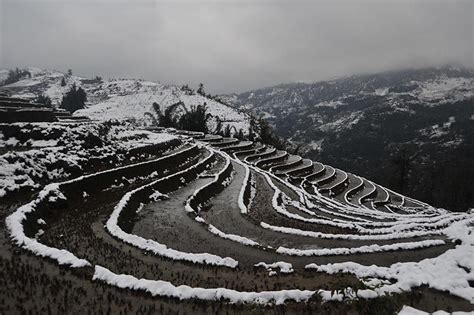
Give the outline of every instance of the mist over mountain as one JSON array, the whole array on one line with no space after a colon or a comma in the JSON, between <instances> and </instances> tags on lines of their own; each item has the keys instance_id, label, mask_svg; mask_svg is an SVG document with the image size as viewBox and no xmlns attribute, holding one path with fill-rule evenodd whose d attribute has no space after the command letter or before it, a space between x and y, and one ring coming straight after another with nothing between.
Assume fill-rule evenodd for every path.
<instances>
[{"instance_id":1,"label":"mist over mountain","mask_svg":"<svg viewBox=\"0 0 474 315\"><path fill-rule=\"evenodd\" d=\"M445 66L437 68L412 69L352 76L334 80L311 83L290 83L227 96L228 99L242 108L263 116L273 125L278 135L291 141L303 156L365 176L398 191L441 207L458 210L465 210L473 204L473 184L474 94L474 73L472 69Z\"/></svg>"}]
</instances>

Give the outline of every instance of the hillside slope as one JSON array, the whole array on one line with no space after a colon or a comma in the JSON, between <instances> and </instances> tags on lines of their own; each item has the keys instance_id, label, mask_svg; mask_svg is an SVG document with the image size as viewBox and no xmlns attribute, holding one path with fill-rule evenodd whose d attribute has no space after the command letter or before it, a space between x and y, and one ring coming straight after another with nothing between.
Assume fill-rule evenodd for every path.
<instances>
[{"instance_id":1,"label":"hillside slope","mask_svg":"<svg viewBox=\"0 0 474 315\"><path fill-rule=\"evenodd\" d=\"M59 176L51 176L45 182L42 176L30 177L38 194L29 194L27 184L16 188L16 181L5 182L8 193L0 204L0 220L5 236L0 243L0 277L6 285L0 286L0 295L4 297L3 307L7 313L45 313L49 309L67 310L76 313L87 307L98 313L130 313L157 312L165 314L183 312L195 314L224 313L252 313L281 314L282 309L291 314L349 314L366 313L396 314L405 304L431 312L439 310L474 311L474 290L471 271L474 267L473 212L459 213L439 209L396 193L364 178L256 142L186 131L140 131L127 124L93 122L0 124L10 152L16 159L6 158L0 165L16 168L21 160L32 158L47 170L50 165ZM69 152L73 164L63 170L53 160L63 160L63 152ZM45 144L47 158L24 148ZM65 297L57 299L58 294L42 294L62 290ZM74 165L76 174L67 175Z\"/></svg>"},{"instance_id":2,"label":"hillside slope","mask_svg":"<svg viewBox=\"0 0 474 315\"><path fill-rule=\"evenodd\" d=\"M88 100L86 109L76 111L74 115L91 117L91 119L100 120L116 119L121 120L135 120L140 126L150 123L145 116L146 112L153 113L152 104L156 102L163 112L168 106L182 102L187 111L193 106L207 104L208 112L215 117L209 121L209 127L211 131L215 128L217 121L216 116L223 122L223 126L232 125L237 131L241 129L246 133L250 126L248 116L236 109L190 90L170 85L164 85L156 82L134 79L113 79L108 81L97 79L89 79L56 71L33 68L28 68L32 76L11 84L0 87L0 91L5 91L16 97L31 99L42 93L50 97L54 106L59 106L63 95L75 84L82 87L87 93ZM8 73L3 69L0 73L0 81L4 80ZM66 86L60 85L64 77Z\"/></svg>"},{"instance_id":3,"label":"hillside slope","mask_svg":"<svg viewBox=\"0 0 474 315\"><path fill-rule=\"evenodd\" d=\"M473 204L472 165L474 124L474 70L444 67L353 76L340 79L309 84L305 83L286 84L233 95L228 97L236 105L263 115L274 125L277 134L303 146L299 151L306 156L365 176L413 197L447 208L464 210ZM445 181L450 181L451 189L440 194Z\"/></svg>"}]
</instances>

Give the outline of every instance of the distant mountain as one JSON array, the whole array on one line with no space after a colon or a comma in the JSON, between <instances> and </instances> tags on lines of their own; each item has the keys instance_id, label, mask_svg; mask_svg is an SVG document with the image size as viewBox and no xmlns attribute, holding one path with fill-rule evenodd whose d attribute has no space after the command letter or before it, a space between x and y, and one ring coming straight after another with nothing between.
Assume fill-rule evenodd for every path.
<instances>
[{"instance_id":1,"label":"distant mountain","mask_svg":"<svg viewBox=\"0 0 474 315\"><path fill-rule=\"evenodd\" d=\"M199 94L190 89L171 85L164 85L156 82L134 79L119 79L103 80L99 78L90 79L51 70L45 70L34 68L27 68L32 77L27 76L12 84L2 86L1 82L7 78L9 70L0 70L0 91L7 92L14 97L33 99L42 94L49 96L52 100L53 105L57 107L61 102L63 96L74 84L81 87L86 91L88 100L86 108L75 112L74 115L85 116L98 120L111 119L132 119L141 125L149 123L149 117L144 114L148 112L154 114L152 105L155 101L163 111L170 106L179 102L183 104L178 110L186 110L198 105L206 103L208 110L214 117L209 123L210 131L214 130L217 124L217 116L222 122L222 126L230 125L234 127L236 132L241 129L246 133L251 125L249 116L237 109L224 104L208 96ZM64 80L65 86L61 84Z\"/></svg>"},{"instance_id":2,"label":"distant mountain","mask_svg":"<svg viewBox=\"0 0 474 315\"><path fill-rule=\"evenodd\" d=\"M293 142L305 156L363 175L401 192L442 207L463 210L474 206L473 196L474 116L474 70L451 67L442 67L388 72L368 75L358 75L335 80L312 83L290 83L228 96L228 100L243 109L253 111L267 118L275 128L277 134Z\"/></svg>"}]
</instances>

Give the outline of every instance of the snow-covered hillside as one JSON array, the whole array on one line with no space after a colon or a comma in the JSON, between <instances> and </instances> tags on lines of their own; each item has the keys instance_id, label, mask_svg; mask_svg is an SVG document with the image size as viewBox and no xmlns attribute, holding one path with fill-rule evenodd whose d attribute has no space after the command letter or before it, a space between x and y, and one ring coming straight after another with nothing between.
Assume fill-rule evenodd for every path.
<instances>
[{"instance_id":1,"label":"snow-covered hillside","mask_svg":"<svg viewBox=\"0 0 474 315\"><path fill-rule=\"evenodd\" d=\"M241 129L246 132L250 126L248 118L245 114L233 108L201 95L197 94L190 95L176 86L166 86L155 82L136 80L113 80L103 83L97 88L92 89L88 88L86 92L98 100L94 105L90 105L85 109L77 111L75 114L88 116L94 119L136 119L140 121L145 121L145 112L153 112L152 105L155 102L160 105L162 111L169 106L179 102L183 102L187 109L199 105L206 104L210 113L228 124L234 126L237 130ZM215 121L212 120L212 124L210 127L212 131L215 126Z\"/></svg>"},{"instance_id":2,"label":"snow-covered hillside","mask_svg":"<svg viewBox=\"0 0 474 315\"><path fill-rule=\"evenodd\" d=\"M83 88L87 93L87 108L73 113L79 116L86 116L96 120L123 119L133 120L142 125L149 123L144 114L148 112L153 113L152 104L157 102L163 112L168 106L182 102L187 110L194 106L206 104L209 113L223 122L223 126L230 125L235 127L236 131L242 129L245 134L250 126L248 116L239 110L202 95L170 85L165 85L155 82L133 79L114 79L106 81L95 79L88 79L51 70L42 70L35 68L28 68L32 77L1 87L0 90L7 91L14 97L33 99L39 94L44 94L50 97L55 106L59 106L63 96L74 84ZM209 130L213 131L217 123L217 119L211 119L209 123ZM0 70L0 76L9 74L7 70ZM66 84L62 86L63 77Z\"/></svg>"},{"instance_id":3,"label":"snow-covered hillside","mask_svg":"<svg viewBox=\"0 0 474 315\"><path fill-rule=\"evenodd\" d=\"M38 94L42 93L50 97L54 105L57 106L61 103L62 97L71 87L74 84L81 86L83 78L71 75L71 76L64 74L64 73L52 70L43 70L36 68L26 68L31 74L31 78L26 78L17 82L1 87L0 90L5 90L11 93L11 97L17 97L29 99L33 99L37 97ZM3 72L6 74L5 79L8 74L8 70L0 70L0 76ZM61 82L64 77L66 85L61 86Z\"/></svg>"},{"instance_id":4,"label":"snow-covered hillside","mask_svg":"<svg viewBox=\"0 0 474 315\"><path fill-rule=\"evenodd\" d=\"M444 67L397 71L366 75L357 75L334 80L314 83L290 83L227 96L226 100L243 109L255 112L269 120L274 125L277 134L293 141L306 144L327 138L330 134L339 139L343 131L351 134L358 133L361 128L365 131L371 128L382 128L381 122L385 122L382 129L387 129L387 120L394 120L391 124L399 125L393 129L397 135L407 129L407 124L414 123L409 129L416 133L403 141L408 141L419 135L423 135L424 130L435 124L442 124L452 116L458 121L468 119L473 113L473 107L461 105L474 102L474 70L446 66ZM392 142L399 137L395 135L387 140ZM325 141L322 147L327 147L331 142ZM461 108L455 109L452 104L456 104Z\"/></svg>"},{"instance_id":5,"label":"snow-covered hillside","mask_svg":"<svg viewBox=\"0 0 474 315\"><path fill-rule=\"evenodd\" d=\"M276 133L299 146L299 153L308 158L335 165L351 172L364 175L393 189L401 190L400 169L396 161L407 152L410 156L410 179L404 184L404 193L446 208L464 210L472 205L472 188L470 170L474 170L471 162L474 125L470 117L474 117L474 70L446 66L444 67L407 70L352 76L334 80L314 83L290 83L228 96L228 101L265 117L275 128ZM449 194L434 193L444 189L443 184L447 177L457 183L449 186L457 193ZM454 176L455 169L467 169Z\"/></svg>"},{"instance_id":6,"label":"snow-covered hillside","mask_svg":"<svg viewBox=\"0 0 474 315\"><path fill-rule=\"evenodd\" d=\"M9 192L17 191L21 189L34 189L39 188L41 184L76 176L90 168L91 161L97 162L96 168L101 163L107 165L122 165L138 159L145 159L149 157L144 153L138 156L133 155L134 150L169 141L177 137L167 134L155 133L144 130L135 130L133 126L128 123L93 122L65 124L59 123L26 123L0 124L0 198L5 196Z\"/></svg>"},{"instance_id":7,"label":"snow-covered hillside","mask_svg":"<svg viewBox=\"0 0 474 315\"><path fill-rule=\"evenodd\" d=\"M0 69L0 84L6 80L8 76L8 70L2 69Z\"/></svg>"}]
</instances>

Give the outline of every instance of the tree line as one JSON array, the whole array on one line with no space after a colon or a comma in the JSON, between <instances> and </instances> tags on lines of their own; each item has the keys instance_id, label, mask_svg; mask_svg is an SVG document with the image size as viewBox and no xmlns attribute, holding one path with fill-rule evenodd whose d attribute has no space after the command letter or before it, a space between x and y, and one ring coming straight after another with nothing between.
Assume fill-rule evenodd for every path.
<instances>
[{"instance_id":1,"label":"tree line","mask_svg":"<svg viewBox=\"0 0 474 315\"><path fill-rule=\"evenodd\" d=\"M156 102L151 105L155 114L155 115L148 112L144 114L151 119L154 125L166 128L172 128L200 132L208 133L209 131L207 123L212 116L208 111L206 102L201 105L193 106L188 110L182 101L170 105L163 112L160 107ZM185 112L179 116L178 109L180 109Z\"/></svg>"},{"instance_id":2,"label":"tree line","mask_svg":"<svg viewBox=\"0 0 474 315\"><path fill-rule=\"evenodd\" d=\"M31 72L25 69L21 69L17 68L14 70L9 70L8 75L6 79L3 83L3 85L5 85L12 84L21 80L25 78L31 78Z\"/></svg>"},{"instance_id":3,"label":"tree line","mask_svg":"<svg viewBox=\"0 0 474 315\"><path fill-rule=\"evenodd\" d=\"M230 124L225 124L219 117L215 116L208 112L208 107L206 101L202 105L192 106L188 109L182 101L169 105L164 111L156 102L152 104L153 114L148 112L144 115L149 118L153 125L165 128L169 128L215 134L225 137L234 137L243 140L258 141L274 147L281 150L288 150L292 151L289 142L277 136L274 131L272 126L262 117L256 117L250 113L250 126L246 133L242 128L238 130ZM216 120L216 125L213 130L210 130L208 122L212 119Z\"/></svg>"}]
</instances>

